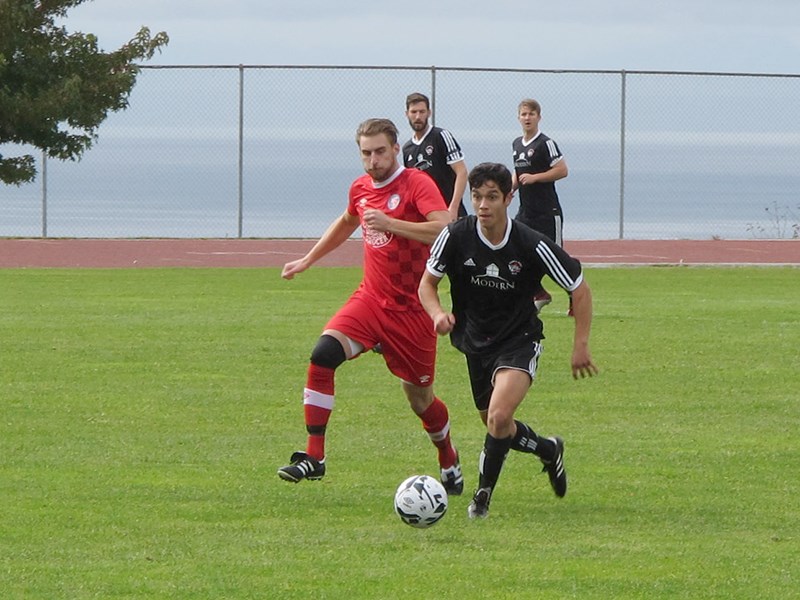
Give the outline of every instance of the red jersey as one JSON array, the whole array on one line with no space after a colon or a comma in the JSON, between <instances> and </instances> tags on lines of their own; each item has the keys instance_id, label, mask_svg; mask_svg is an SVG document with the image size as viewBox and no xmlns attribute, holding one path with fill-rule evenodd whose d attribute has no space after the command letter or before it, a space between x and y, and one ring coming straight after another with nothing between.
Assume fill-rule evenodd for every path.
<instances>
[{"instance_id":1,"label":"red jersey","mask_svg":"<svg viewBox=\"0 0 800 600\"><path fill-rule=\"evenodd\" d=\"M422 171L401 167L385 182L375 183L367 173L355 180L351 186L349 196L348 212L361 220L364 251L364 277L358 289L374 298L382 308L401 311L412 310L423 310L418 300L417 289L429 255L429 245L387 232L378 232L366 226L363 221L364 210L370 208L381 210L390 217L410 222L426 222L428 213L448 210L444 200L432 179Z\"/></svg>"}]
</instances>

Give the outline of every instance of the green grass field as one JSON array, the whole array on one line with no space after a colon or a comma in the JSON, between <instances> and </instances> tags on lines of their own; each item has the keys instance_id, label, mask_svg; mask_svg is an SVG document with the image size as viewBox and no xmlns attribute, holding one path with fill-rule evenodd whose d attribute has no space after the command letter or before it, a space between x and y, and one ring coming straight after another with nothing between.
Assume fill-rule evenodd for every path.
<instances>
[{"instance_id":1,"label":"green grass field","mask_svg":"<svg viewBox=\"0 0 800 600\"><path fill-rule=\"evenodd\" d=\"M309 352L329 315L345 300L360 278L359 269L314 269L289 283L274 269L0 270L0 597L17 599L150 598L374 598L779 599L800 597L800 272L789 268L591 268L587 275L596 299L592 351L602 373L596 378L574 382L568 369L572 322L564 315L566 297L559 293L544 314L547 338L539 378L518 413L541 433L563 435L571 490L562 501L555 498L534 457L511 453L485 522L465 518L484 432L470 400L463 358L442 338L436 389L450 407L454 439L460 450L469 493L451 499L447 516L430 530L404 526L391 510L395 486L411 473L438 473L434 450L379 356L371 353L338 370L337 405L329 429L327 478L295 485L280 481L274 471L305 443L301 398Z\"/></svg>"}]
</instances>

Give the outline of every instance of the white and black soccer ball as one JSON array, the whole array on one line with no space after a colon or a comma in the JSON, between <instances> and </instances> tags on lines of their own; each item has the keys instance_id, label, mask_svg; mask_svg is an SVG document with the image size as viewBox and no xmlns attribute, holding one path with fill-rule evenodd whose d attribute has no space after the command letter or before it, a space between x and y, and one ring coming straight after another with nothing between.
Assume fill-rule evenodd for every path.
<instances>
[{"instance_id":1,"label":"white and black soccer ball","mask_svg":"<svg viewBox=\"0 0 800 600\"><path fill-rule=\"evenodd\" d=\"M441 482L436 478L426 475L413 475L402 482L397 489L394 499L394 507L397 514L404 523L417 528L427 528L439 521L446 513L448 505L448 496Z\"/></svg>"}]
</instances>

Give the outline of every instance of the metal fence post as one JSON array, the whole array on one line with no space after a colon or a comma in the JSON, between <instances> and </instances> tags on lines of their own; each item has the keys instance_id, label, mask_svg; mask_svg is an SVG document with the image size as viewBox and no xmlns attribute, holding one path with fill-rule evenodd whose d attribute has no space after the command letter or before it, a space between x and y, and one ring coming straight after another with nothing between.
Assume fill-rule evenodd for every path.
<instances>
[{"instance_id":1,"label":"metal fence post","mask_svg":"<svg viewBox=\"0 0 800 600\"><path fill-rule=\"evenodd\" d=\"M239 107L238 114L239 120L238 143L238 238L243 238L243 160L244 150L243 146L244 128L244 120L243 116L244 108L244 65L239 64Z\"/></svg>"},{"instance_id":2,"label":"metal fence post","mask_svg":"<svg viewBox=\"0 0 800 600\"><path fill-rule=\"evenodd\" d=\"M431 125L435 127L436 117L436 112L435 108L436 104L436 67L432 65L431 70L431 109L432 113L431 120Z\"/></svg>"},{"instance_id":3,"label":"metal fence post","mask_svg":"<svg viewBox=\"0 0 800 600\"><path fill-rule=\"evenodd\" d=\"M620 195L619 204L619 239L624 239L624 215L625 193L625 152L626 132L625 128L626 122L626 70L621 70L621 103L620 126L620 176L619 191Z\"/></svg>"},{"instance_id":4,"label":"metal fence post","mask_svg":"<svg viewBox=\"0 0 800 600\"><path fill-rule=\"evenodd\" d=\"M43 150L42 155L42 170L41 174L42 178L42 237L46 239L48 235L47 228L47 223L48 219L47 214L47 154Z\"/></svg>"}]
</instances>

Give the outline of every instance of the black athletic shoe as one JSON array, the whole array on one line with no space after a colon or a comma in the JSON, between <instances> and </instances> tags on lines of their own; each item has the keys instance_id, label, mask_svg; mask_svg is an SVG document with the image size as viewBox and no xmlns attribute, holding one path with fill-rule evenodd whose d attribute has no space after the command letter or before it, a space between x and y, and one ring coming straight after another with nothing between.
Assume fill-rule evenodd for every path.
<instances>
[{"instance_id":1,"label":"black athletic shoe","mask_svg":"<svg viewBox=\"0 0 800 600\"><path fill-rule=\"evenodd\" d=\"M280 468L277 472L280 478L286 481L297 483L303 479L314 480L322 479L325 474L325 470L324 458L321 462L310 456L304 452L299 451L293 453L290 460L291 464Z\"/></svg>"},{"instance_id":2,"label":"black athletic shoe","mask_svg":"<svg viewBox=\"0 0 800 600\"><path fill-rule=\"evenodd\" d=\"M484 519L488 517L490 499L491 499L491 488L479 488L475 493L473 499L468 507L468 517L471 519L480 518Z\"/></svg>"},{"instance_id":3,"label":"black athletic shoe","mask_svg":"<svg viewBox=\"0 0 800 600\"><path fill-rule=\"evenodd\" d=\"M441 469L441 482L446 491L448 496L455 495L462 495L464 486L463 476L458 454L456 452L456 461L452 467L445 469Z\"/></svg>"},{"instance_id":4,"label":"black athletic shoe","mask_svg":"<svg viewBox=\"0 0 800 600\"><path fill-rule=\"evenodd\" d=\"M549 461L541 460L544 465L542 471L548 473L551 486L555 494L559 497L564 497L567 491L567 477L563 461L564 447L563 440L559 437L547 438L554 443L556 447L555 453L553 459Z\"/></svg>"}]
</instances>

